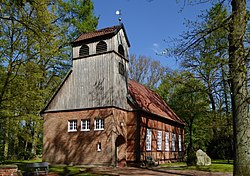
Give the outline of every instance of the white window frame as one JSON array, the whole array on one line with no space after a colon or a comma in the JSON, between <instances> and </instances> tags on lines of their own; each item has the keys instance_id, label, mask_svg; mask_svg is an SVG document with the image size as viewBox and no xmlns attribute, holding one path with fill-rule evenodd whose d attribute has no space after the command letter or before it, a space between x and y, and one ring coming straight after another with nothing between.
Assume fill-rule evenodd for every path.
<instances>
[{"instance_id":1,"label":"white window frame","mask_svg":"<svg viewBox=\"0 0 250 176\"><path fill-rule=\"evenodd\" d=\"M148 128L146 132L146 151L151 151L152 149L152 129L150 129Z\"/></svg>"},{"instance_id":2,"label":"white window frame","mask_svg":"<svg viewBox=\"0 0 250 176\"><path fill-rule=\"evenodd\" d=\"M160 150L158 151L162 150L162 131L158 130L157 133L157 150Z\"/></svg>"},{"instance_id":3,"label":"white window frame","mask_svg":"<svg viewBox=\"0 0 250 176\"><path fill-rule=\"evenodd\" d=\"M170 149L170 144L169 146L170 142L169 137L169 132L165 132L165 151L169 151Z\"/></svg>"},{"instance_id":4,"label":"white window frame","mask_svg":"<svg viewBox=\"0 0 250 176\"><path fill-rule=\"evenodd\" d=\"M68 120L68 132L73 132L77 131L77 120Z\"/></svg>"},{"instance_id":5,"label":"white window frame","mask_svg":"<svg viewBox=\"0 0 250 176\"><path fill-rule=\"evenodd\" d=\"M94 125L94 130L104 130L104 119L102 118L97 118L96 120L95 118Z\"/></svg>"},{"instance_id":6,"label":"white window frame","mask_svg":"<svg viewBox=\"0 0 250 176\"><path fill-rule=\"evenodd\" d=\"M90 119L82 119L81 122L81 131L90 131Z\"/></svg>"},{"instance_id":7,"label":"white window frame","mask_svg":"<svg viewBox=\"0 0 250 176\"><path fill-rule=\"evenodd\" d=\"M179 151L182 151L182 139L180 134L178 139L179 141Z\"/></svg>"},{"instance_id":8,"label":"white window frame","mask_svg":"<svg viewBox=\"0 0 250 176\"><path fill-rule=\"evenodd\" d=\"M172 133L172 151L176 151L175 150L176 145L175 147L176 138L176 134L174 133Z\"/></svg>"}]
</instances>

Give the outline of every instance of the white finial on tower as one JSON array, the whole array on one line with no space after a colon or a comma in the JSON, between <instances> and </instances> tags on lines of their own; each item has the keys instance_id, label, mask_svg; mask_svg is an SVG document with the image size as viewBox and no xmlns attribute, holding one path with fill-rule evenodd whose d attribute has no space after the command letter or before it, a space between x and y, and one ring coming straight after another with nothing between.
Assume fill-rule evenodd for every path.
<instances>
[{"instance_id":1,"label":"white finial on tower","mask_svg":"<svg viewBox=\"0 0 250 176\"><path fill-rule=\"evenodd\" d=\"M116 16L117 14L119 16L118 21L119 19L119 24L120 24L122 19L121 16L121 10L120 9L116 11Z\"/></svg>"}]
</instances>

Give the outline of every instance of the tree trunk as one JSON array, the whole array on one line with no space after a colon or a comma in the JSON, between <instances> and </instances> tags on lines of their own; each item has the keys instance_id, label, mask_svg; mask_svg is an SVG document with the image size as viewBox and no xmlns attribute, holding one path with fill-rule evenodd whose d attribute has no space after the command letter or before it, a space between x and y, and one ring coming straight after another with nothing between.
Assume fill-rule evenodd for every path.
<instances>
[{"instance_id":1,"label":"tree trunk","mask_svg":"<svg viewBox=\"0 0 250 176\"><path fill-rule=\"evenodd\" d=\"M230 77L231 87L232 109L233 118L234 136L234 148L235 152L234 161L234 176L248 176L250 172L250 154L249 150L250 142L250 133L249 112L247 100L248 95L247 84L247 74L246 61L243 42L246 29L246 0L232 0L231 4L232 8L232 17L230 25L229 42L229 55Z\"/></svg>"},{"instance_id":2,"label":"tree trunk","mask_svg":"<svg viewBox=\"0 0 250 176\"><path fill-rule=\"evenodd\" d=\"M220 64L222 76L222 83L224 99L225 108L226 118L225 116L226 120L226 126L223 130L226 135L230 138L230 137L232 133L231 128L232 124L231 120L230 116L231 117L229 109L228 92L229 92L228 88L228 84L227 84L228 82L226 80L226 74L224 68L223 63ZM228 149L227 156L226 154L228 161L228 165L230 162L231 156L229 152L229 151L233 150L233 145L229 145L228 144ZM234 143L232 142L230 142L230 144Z\"/></svg>"},{"instance_id":3,"label":"tree trunk","mask_svg":"<svg viewBox=\"0 0 250 176\"><path fill-rule=\"evenodd\" d=\"M37 148L38 136L38 131L37 133L38 129L38 128L39 123L38 125L39 122L34 122L34 127L33 125L34 131L33 136L31 152L33 156L36 156L37 152Z\"/></svg>"},{"instance_id":4,"label":"tree trunk","mask_svg":"<svg viewBox=\"0 0 250 176\"><path fill-rule=\"evenodd\" d=\"M196 165L196 157L195 152L193 146L193 121L194 117L193 116L190 120L190 123L188 124L189 134L189 141L187 149L187 159L186 163L189 167L190 166Z\"/></svg>"},{"instance_id":5,"label":"tree trunk","mask_svg":"<svg viewBox=\"0 0 250 176\"><path fill-rule=\"evenodd\" d=\"M212 123L213 123L213 129L212 127L213 136L217 136L217 127L216 120L217 116L216 111L216 107L215 102L212 91L213 90L210 80L208 80L208 88L207 92L208 90L208 95L210 102L210 103L212 107L212 113L213 119L214 119Z\"/></svg>"},{"instance_id":6,"label":"tree trunk","mask_svg":"<svg viewBox=\"0 0 250 176\"><path fill-rule=\"evenodd\" d=\"M4 159L8 159L9 149L9 117L7 117L5 121L5 125L4 136Z\"/></svg>"}]
</instances>

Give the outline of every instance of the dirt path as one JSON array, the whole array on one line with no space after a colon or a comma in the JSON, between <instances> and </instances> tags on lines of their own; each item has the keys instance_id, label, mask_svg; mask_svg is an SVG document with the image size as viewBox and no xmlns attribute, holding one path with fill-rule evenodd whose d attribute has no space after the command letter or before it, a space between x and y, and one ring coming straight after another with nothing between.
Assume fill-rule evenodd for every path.
<instances>
[{"instance_id":1,"label":"dirt path","mask_svg":"<svg viewBox=\"0 0 250 176\"><path fill-rule=\"evenodd\" d=\"M225 173L213 172L209 172L190 170L171 170L159 168L146 169L140 168L131 167L119 168L103 167L99 167L92 170L92 171L97 174L105 174L117 176L128 176L132 175L139 176L181 176L231 176L234 174L230 173Z\"/></svg>"}]
</instances>

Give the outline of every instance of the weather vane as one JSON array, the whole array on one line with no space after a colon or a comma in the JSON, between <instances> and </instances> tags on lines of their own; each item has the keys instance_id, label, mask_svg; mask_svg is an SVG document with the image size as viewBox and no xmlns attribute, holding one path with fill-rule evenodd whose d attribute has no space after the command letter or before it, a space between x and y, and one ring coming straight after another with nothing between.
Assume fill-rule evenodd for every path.
<instances>
[{"instance_id":1,"label":"weather vane","mask_svg":"<svg viewBox=\"0 0 250 176\"><path fill-rule=\"evenodd\" d=\"M120 25L121 23L121 19L122 21L121 14L121 10L120 9L116 11L116 15L118 15L119 19L118 17L119 23Z\"/></svg>"}]
</instances>

